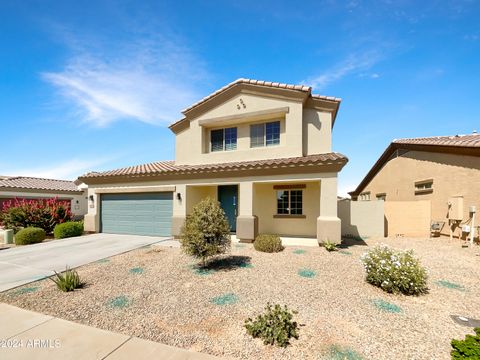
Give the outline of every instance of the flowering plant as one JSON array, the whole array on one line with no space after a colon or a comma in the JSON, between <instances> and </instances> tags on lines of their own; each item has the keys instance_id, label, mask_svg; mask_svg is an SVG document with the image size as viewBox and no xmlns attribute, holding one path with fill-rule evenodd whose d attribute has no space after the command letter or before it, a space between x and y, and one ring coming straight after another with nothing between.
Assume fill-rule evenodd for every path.
<instances>
[{"instance_id":1,"label":"flowering plant","mask_svg":"<svg viewBox=\"0 0 480 360\"><path fill-rule=\"evenodd\" d=\"M0 224L7 228L12 229L16 232L22 228L31 227L36 227L44 229L47 234L52 234L55 225L72 220L72 214L69 201L62 201L57 198L45 199L22 199L16 198L4 202L0 211Z\"/></svg>"},{"instance_id":2,"label":"flowering plant","mask_svg":"<svg viewBox=\"0 0 480 360\"><path fill-rule=\"evenodd\" d=\"M402 293L406 295L418 295L427 292L427 272L425 268L421 266L420 262L414 255L412 250L403 251L393 249L385 245L379 245L363 255L361 259L364 265L366 272L366 281L381 288L385 291L391 293Z\"/></svg>"}]
</instances>

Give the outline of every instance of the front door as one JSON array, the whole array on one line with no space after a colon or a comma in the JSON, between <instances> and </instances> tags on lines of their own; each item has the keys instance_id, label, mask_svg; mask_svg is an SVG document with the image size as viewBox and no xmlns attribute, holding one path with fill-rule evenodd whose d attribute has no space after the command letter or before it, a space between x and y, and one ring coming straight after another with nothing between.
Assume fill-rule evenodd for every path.
<instances>
[{"instance_id":1,"label":"front door","mask_svg":"<svg viewBox=\"0 0 480 360\"><path fill-rule=\"evenodd\" d=\"M236 222L238 202L238 185L226 185L224 186L218 186L218 200L227 217L230 226L230 230L235 233L236 229Z\"/></svg>"}]
</instances>

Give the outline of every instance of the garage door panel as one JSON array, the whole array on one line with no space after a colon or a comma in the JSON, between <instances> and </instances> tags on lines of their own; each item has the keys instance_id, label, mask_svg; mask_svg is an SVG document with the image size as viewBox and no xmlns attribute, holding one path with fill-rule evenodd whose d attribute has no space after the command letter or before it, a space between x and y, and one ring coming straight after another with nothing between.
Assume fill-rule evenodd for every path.
<instances>
[{"instance_id":1,"label":"garage door panel","mask_svg":"<svg viewBox=\"0 0 480 360\"><path fill-rule=\"evenodd\" d=\"M171 232L171 221L173 210L173 193L144 193L140 194L105 194L101 196L101 232L132 234L169 236Z\"/></svg>"}]
</instances>

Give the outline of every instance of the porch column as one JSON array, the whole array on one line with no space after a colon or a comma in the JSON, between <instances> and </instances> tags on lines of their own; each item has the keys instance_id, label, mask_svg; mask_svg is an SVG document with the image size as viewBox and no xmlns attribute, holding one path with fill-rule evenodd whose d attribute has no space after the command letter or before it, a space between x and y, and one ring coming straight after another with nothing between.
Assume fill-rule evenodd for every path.
<instances>
[{"instance_id":1,"label":"porch column","mask_svg":"<svg viewBox=\"0 0 480 360\"><path fill-rule=\"evenodd\" d=\"M257 217L253 215L253 209L254 189L253 182L241 182L239 185L239 212L237 217L236 226L236 235L238 239L245 241L253 241L257 235L258 229L258 221Z\"/></svg>"},{"instance_id":2,"label":"porch column","mask_svg":"<svg viewBox=\"0 0 480 360\"><path fill-rule=\"evenodd\" d=\"M84 228L85 232L90 233L98 233L100 230L100 215L98 209L99 209L100 195L96 193L94 189L88 189L87 196L87 208L88 212L84 217Z\"/></svg>"},{"instance_id":3,"label":"porch column","mask_svg":"<svg viewBox=\"0 0 480 360\"><path fill-rule=\"evenodd\" d=\"M328 240L337 243L341 243L341 221L337 215L337 179L336 174L334 176L322 179L320 182L320 215L317 219L317 239L320 245L326 240Z\"/></svg>"},{"instance_id":4,"label":"porch column","mask_svg":"<svg viewBox=\"0 0 480 360\"><path fill-rule=\"evenodd\" d=\"M185 184L176 185L176 192L173 193L173 209L172 224L172 228L171 232L173 237L177 238L180 236L181 228L183 225L186 217L187 187ZM177 194L180 194L180 200L177 195Z\"/></svg>"}]
</instances>

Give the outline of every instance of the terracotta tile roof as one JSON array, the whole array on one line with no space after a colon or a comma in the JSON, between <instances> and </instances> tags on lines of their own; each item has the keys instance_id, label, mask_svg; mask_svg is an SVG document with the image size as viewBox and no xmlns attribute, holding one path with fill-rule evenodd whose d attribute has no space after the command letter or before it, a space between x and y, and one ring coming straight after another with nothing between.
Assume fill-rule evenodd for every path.
<instances>
[{"instance_id":1,"label":"terracotta tile roof","mask_svg":"<svg viewBox=\"0 0 480 360\"><path fill-rule=\"evenodd\" d=\"M324 165L336 164L337 165L344 165L348 160L345 156L339 153L326 153L324 154L313 155L302 157L284 158L252 161L223 163L199 165L175 165L175 161L162 161L133 166L102 172L91 172L79 177L81 179L122 176L161 175L174 174L178 175L183 174L208 173L217 172L261 169L285 167Z\"/></svg>"},{"instance_id":2,"label":"terracotta tile roof","mask_svg":"<svg viewBox=\"0 0 480 360\"><path fill-rule=\"evenodd\" d=\"M442 136L431 137L417 138L410 138L394 140L393 143L400 144L423 145L445 146L466 147L480 147L480 134L476 133L466 135Z\"/></svg>"},{"instance_id":3,"label":"terracotta tile roof","mask_svg":"<svg viewBox=\"0 0 480 360\"><path fill-rule=\"evenodd\" d=\"M30 177L22 177L8 177L0 181L0 192L2 188L17 189L28 189L37 190L60 191L77 192L81 193L82 192L73 181L63 180L49 179Z\"/></svg>"},{"instance_id":4,"label":"terracotta tile roof","mask_svg":"<svg viewBox=\"0 0 480 360\"><path fill-rule=\"evenodd\" d=\"M197 102L193 104L180 112L185 113L192 109L207 101L217 95L236 85L241 84L246 84L285 89L311 93L312 88L308 86L302 85L297 85L289 84L274 82L263 81L251 79L239 78L214 92ZM319 95L312 94L311 97L316 98L323 99L338 102L342 101L340 98L330 97Z\"/></svg>"}]
</instances>

